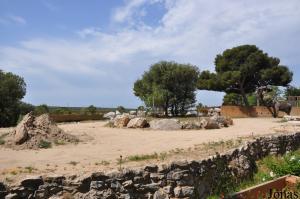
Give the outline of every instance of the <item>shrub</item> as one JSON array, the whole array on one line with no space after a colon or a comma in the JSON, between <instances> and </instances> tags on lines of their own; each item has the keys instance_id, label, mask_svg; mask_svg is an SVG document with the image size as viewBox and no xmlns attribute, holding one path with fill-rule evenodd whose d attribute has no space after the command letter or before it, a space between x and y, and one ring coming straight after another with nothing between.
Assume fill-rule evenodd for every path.
<instances>
[{"instance_id":1,"label":"shrub","mask_svg":"<svg viewBox=\"0 0 300 199\"><path fill-rule=\"evenodd\" d=\"M41 148L45 149L50 148L52 147L52 143L44 140L41 140L39 144L39 148Z\"/></svg>"}]
</instances>

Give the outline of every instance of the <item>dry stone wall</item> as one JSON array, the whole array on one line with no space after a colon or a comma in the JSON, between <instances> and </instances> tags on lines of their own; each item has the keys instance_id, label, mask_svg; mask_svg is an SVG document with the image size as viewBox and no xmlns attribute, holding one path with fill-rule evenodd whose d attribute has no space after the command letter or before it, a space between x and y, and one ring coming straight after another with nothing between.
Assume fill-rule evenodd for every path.
<instances>
[{"instance_id":1,"label":"dry stone wall","mask_svg":"<svg viewBox=\"0 0 300 199\"><path fill-rule=\"evenodd\" d=\"M0 182L0 198L64 198L78 198L87 199L92 198L117 199L159 199L182 198L193 198L198 199L205 198L213 192L223 191L252 176L256 170L256 160L260 159L270 154L281 154L298 149L300 145L300 133L293 134L266 137L262 137L250 142L239 148L201 160L174 162L168 165L149 165L143 168L132 170L125 169L121 172L116 172L106 173L96 172L86 176L66 176L30 177L21 181L19 185L14 187L9 187Z\"/></svg>"}]
</instances>

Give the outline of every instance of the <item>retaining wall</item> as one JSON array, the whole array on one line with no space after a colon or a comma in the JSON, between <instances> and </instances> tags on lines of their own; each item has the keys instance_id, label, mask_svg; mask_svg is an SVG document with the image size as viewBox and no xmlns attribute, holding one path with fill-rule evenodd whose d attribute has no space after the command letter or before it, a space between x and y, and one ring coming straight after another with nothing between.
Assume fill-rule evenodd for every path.
<instances>
[{"instance_id":1,"label":"retaining wall","mask_svg":"<svg viewBox=\"0 0 300 199\"><path fill-rule=\"evenodd\" d=\"M268 109L266 107L262 106L242 107L244 106L222 106L221 109L221 114L227 116L235 118L252 117L272 117L272 115ZM292 110L291 115L300 116L300 107L293 107ZM279 117L281 117L285 115L285 113L281 112L279 112Z\"/></svg>"},{"instance_id":2,"label":"retaining wall","mask_svg":"<svg viewBox=\"0 0 300 199\"><path fill-rule=\"evenodd\" d=\"M166 165L149 165L143 168L132 170L124 170L121 172L112 172L108 173L96 172L86 176L63 176L33 177L22 180L19 186L13 187L9 187L0 182L0 198L4 197L8 194L7 198L48 198L54 195L62 195L68 193L74 198L78 198L131 199L158 199L181 198L189 198L198 199L205 198L213 192L218 191L225 192L228 187L232 187L244 180L252 177L257 168L256 161L270 154L283 154L289 151L298 149L300 145L300 133L274 136L268 137L263 137L247 143L243 146L239 148L201 160L176 162Z\"/></svg>"}]
</instances>

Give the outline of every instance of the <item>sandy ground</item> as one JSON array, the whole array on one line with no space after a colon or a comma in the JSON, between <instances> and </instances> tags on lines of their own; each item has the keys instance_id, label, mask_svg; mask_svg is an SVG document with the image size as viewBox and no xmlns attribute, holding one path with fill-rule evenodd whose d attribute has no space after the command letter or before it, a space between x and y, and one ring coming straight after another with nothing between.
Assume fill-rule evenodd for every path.
<instances>
[{"instance_id":1,"label":"sandy ground","mask_svg":"<svg viewBox=\"0 0 300 199\"><path fill-rule=\"evenodd\" d=\"M231 140L241 137L249 137L276 133L275 129L285 129L279 119L265 118L247 118L245 119L234 119L234 125L228 128L217 129L213 130L190 130L168 131L158 131L146 129L121 129L104 127L105 122L84 122L80 123L58 124L62 129L71 134L78 136L82 141L77 144L71 144L56 146L48 149L34 150L22 150L18 151L1 147L0 149L0 179L13 180L19 174L26 173L59 173L68 174L103 169L111 169L117 166L117 159L121 156L125 157L138 154L146 154L166 152L176 149L189 149L203 143ZM0 129L0 134L8 131L10 129Z\"/></svg>"}]
</instances>

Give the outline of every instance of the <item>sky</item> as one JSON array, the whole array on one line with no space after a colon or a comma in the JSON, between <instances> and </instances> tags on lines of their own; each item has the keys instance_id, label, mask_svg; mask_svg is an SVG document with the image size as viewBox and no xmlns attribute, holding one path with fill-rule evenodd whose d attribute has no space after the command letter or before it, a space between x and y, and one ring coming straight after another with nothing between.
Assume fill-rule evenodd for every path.
<instances>
[{"instance_id":1,"label":"sky","mask_svg":"<svg viewBox=\"0 0 300 199\"><path fill-rule=\"evenodd\" d=\"M300 0L294 0L183 0L80 0L0 0L0 69L14 73L24 77L27 87L27 93L23 101L36 105L43 104L62 106L87 106L92 104L99 107L113 107L121 105L133 108L143 104L133 93L133 83L153 64L161 60L174 61L181 63L189 63L197 66L201 70L209 70L214 71L214 58L226 49L245 44L254 44L271 56L279 57L282 65L287 65L294 72L294 79L291 85L300 86ZM197 91L197 101L207 105L221 105L223 93L208 91Z\"/></svg>"}]
</instances>

